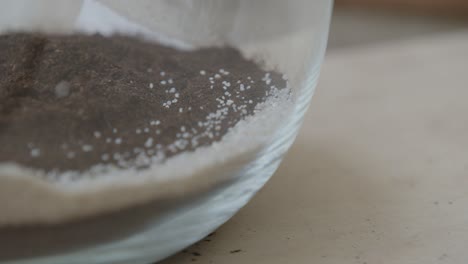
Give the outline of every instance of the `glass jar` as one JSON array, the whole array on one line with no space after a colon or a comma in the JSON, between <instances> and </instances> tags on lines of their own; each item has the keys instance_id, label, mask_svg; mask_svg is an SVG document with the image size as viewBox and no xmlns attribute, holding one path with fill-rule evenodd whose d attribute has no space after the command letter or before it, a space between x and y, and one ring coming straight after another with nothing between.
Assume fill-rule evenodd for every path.
<instances>
[{"instance_id":1,"label":"glass jar","mask_svg":"<svg viewBox=\"0 0 468 264\"><path fill-rule=\"evenodd\" d=\"M332 0L156 0L131 1L127 0L7 0L1 2L0 17L0 169L0 264L62 264L151 263L162 259L198 241L232 217L269 179L294 140L316 85L326 46Z\"/></svg>"}]
</instances>

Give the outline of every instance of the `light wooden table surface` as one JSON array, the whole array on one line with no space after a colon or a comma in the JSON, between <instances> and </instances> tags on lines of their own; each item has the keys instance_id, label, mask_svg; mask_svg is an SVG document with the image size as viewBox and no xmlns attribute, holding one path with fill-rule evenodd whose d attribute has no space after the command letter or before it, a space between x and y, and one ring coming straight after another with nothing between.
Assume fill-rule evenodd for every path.
<instances>
[{"instance_id":1,"label":"light wooden table surface","mask_svg":"<svg viewBox=\"0 0 468 264\"><path fill-rule=\"evenodd\" d=\"M430 264L434 263L467 264L468 257L468 31L365 47L339 50L327 56L319 86L301 133L278 172L263 190L237 215L211 237L163 263L268 264L328 264Z\"/></svg>"}]
</instances>

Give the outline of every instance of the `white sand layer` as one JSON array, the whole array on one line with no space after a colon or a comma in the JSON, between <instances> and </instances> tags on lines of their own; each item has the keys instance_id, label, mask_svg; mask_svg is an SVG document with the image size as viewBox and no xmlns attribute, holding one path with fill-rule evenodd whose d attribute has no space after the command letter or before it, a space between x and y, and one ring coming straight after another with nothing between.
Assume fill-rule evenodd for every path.
<instances>
[{"instance_id":1,"label":"white sand layer","mask_svg":"<svg viewBox=\"0 0 468 264\"><path fill-rule=\"evenodd\" d=\"M246 164L254 159L261 148L271 140L272 132L276 130L281 121L287 118L291 111L291 103L288 99L288 95L285 90L276 98L272 97L259 107L257 113L236 124L221 140L208 147L201 147L192 152L188 152L177 155L162 163L155 163L150 168L142 170L130 169L111 169L104 173L96 173L92 170L82 174L78 179L68 178L66 173L58 176L56 181L48 179L43 172L28 169L15 164L0 164L0 225L43 223L54 223L107 212L157 199L178 197L204 190L224 180L243 168Z\"/></svg>"}]
</instances>

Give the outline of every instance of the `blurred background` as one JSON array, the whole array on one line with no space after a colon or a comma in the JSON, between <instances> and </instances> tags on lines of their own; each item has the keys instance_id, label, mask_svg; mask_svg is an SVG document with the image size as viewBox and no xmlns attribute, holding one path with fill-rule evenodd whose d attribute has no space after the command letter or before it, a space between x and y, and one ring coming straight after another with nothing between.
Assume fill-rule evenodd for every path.
<instances>
[{"instance_id":1,"label":"blurred background","mask_svg":"<svg viewBox=\"0 0 468 264\"><path fill-rule=\"evenodd\" d=\"M358 8L362 8L378 10L385 10L393 12L405 12L410 13L410 12L422 14L444 15L453 16L451 15L466 16L468 9L468 2L464 0L337 0L335 1L337 8L345 7Z\"/></svg>"},{"instance_id":2,"label":"blurred background","mask_svg":"<svg viewBox=\"0 0 468 264\"><path fill-rule=\"evenodd\" d=\"M416 38L422 35L434 34L462 29L468 27L468 0L335 0L335 9L333 17L329 42L329 51L333 51L333 49L351 47L357 45L361 45L376 44L382 42L399 40L407 38Z\"/></svg>"}]
</instances>

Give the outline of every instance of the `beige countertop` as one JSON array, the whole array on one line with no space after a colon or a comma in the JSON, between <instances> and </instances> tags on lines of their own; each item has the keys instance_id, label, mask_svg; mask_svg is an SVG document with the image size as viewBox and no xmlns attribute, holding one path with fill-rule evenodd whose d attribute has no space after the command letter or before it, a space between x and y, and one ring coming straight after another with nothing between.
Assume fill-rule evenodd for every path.
<instances>
[{"instance_id":1,"label":"beige countertop","mask_svg":"<svg viewBox=\"0 0 468 264\"><path fill-rule=\"evenodd\" d=\"M439 263L466 264L468 260L468 31L464 31L376 45L372 47L357 47L329 52L324 65L320 83L300 135L275 176L250 204L208 239L169 259L163 264L196 263L234 264L241 263L272 264L282 263L307 264L313 263L400 264L412 263L423 264Z\"/></svg>"}]
</instances>

